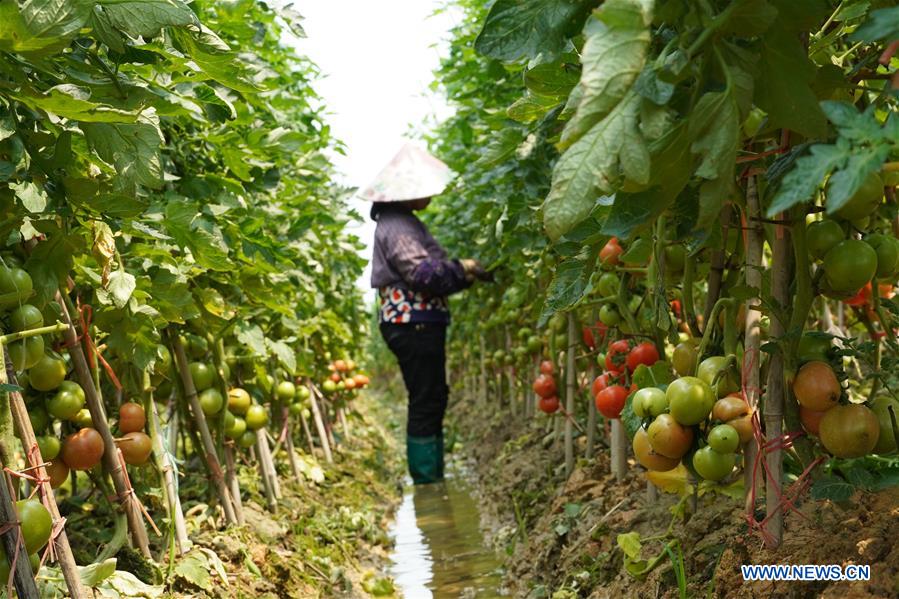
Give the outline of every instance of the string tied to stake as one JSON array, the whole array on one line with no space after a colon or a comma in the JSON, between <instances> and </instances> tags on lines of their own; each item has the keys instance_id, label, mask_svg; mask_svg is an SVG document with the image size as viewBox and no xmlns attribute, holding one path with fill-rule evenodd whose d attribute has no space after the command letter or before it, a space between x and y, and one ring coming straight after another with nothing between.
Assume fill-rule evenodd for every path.
<instances>
[{"instance_id":1,"label":"string tied to stake","mask_svg":"<svg viewBox=\"0 0 899 599\"><path fill-rule=\"evenodd\" d=\"M149 513L134 491L127 469L121 449L117 447L116 453L123 475L125 490L118 494L119 501L124 504L126 509L131 509L131 503L135 504L153 529L157 536L161 536L161 532L157 526Z\"/></svg>"}]
</instances>

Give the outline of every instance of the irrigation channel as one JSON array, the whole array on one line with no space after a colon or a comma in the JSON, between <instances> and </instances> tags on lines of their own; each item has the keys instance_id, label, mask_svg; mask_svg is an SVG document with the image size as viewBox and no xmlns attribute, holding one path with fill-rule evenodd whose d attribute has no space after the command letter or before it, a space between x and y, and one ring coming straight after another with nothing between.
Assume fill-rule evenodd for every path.
<instances>
[{"instance_id":1,"label":"irrigation channel","mask_svg":"<svg viewBox=\"0 0 899 599\"><path fill-rule=\"evenodd\" d=\"M391 556L391 573L398 589L406 599L490 598L504 596L501 590L502 574L500 562L491 548L487 545L480 529L478 505L472 493L473 489L458 466L451 466L445 482L426 485L408 485L390 532L395 547Z\"/></svg>"}]
</instances>

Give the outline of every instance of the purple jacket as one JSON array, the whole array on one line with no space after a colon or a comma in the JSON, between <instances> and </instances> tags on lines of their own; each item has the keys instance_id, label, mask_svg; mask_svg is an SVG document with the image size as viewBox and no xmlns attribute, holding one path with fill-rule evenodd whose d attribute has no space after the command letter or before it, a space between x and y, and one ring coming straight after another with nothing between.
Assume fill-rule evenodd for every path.
<instances>
[{"instance_id":1,"label":"purple jacket","mask_svg":"<svg viewBox=\"0 0 899 599\"><path fill-rule=\"evenodd\" d=\"M429 232L424 224L410 210L386 207L380 211L375 234L371 282L372 287L379 289L381 300L381 321L401 323L430 322L449 322L446 296L470 287L459 260L450 260L444 250Z\"/></svg>"}]
</instances>

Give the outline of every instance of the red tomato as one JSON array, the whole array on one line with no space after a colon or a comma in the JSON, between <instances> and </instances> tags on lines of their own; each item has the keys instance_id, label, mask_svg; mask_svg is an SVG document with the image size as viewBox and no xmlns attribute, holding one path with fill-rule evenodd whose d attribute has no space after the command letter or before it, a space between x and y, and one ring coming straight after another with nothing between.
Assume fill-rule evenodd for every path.
<instances>
[{"instance_id":1,"label":"red tomato","mask_svg":"<svg viewBox=\"0 0 899 599\"><path fill-rule=\"evenodd\" d=\"M600 392L609 386L613 381L613 375L606 372L596 377L593 382L591 388L591 393L594 397Z\"/></svg>"},{"instance_id":2,"label":"red tomato","mask_svg":"<svg viewBox=\"0 0 899 599\"><path fill-rule=\"evenodd\" d=\"M538 404L538 408L545 413L550 414L554 413L559 410L560 404L559 397L553 396L548 398L540 397Z\"/></svg>"},{"instance_id":3,"label":"red tomato","mask_svg":"<svg viewBox=\"0 0 899 599\"><path fill-rule=\"evenodd\" d=\"M628 391L625 387L618 385L612 385L601 391L595 398L595 404L598 411L606 417L612 419L619 418L621 412L625 404L626 399L628 395Z\"/></svg>"},{"instance_id":4,"label":"red tomato","mask_svg":"<svg viewBox=\"0 0 899 599\"><path fill-rule=\"evenodd\" d=\"M533 384L533 389L536 394L542 398L547 398L556 395L557 391L556 384L553 375L540 374Z\"/></svg>"},{"instance_id":5,"label":"red tomato","mask_svg":"<svg viewBox=\"0 0 899 599\"><path fill-rule=\"evenodd\" d=\"M545 360L540 363L539 369L540 373L547 375L552 375L554 372L554 366L552 362L548 360Z\"/></svg>"},{"instance_id":6,"label":"red tomato","mask_svg":"<svg viewBox=\"0 0 899 599\"><path fill-rule=\"evenodd\" d=\"M887 299L892 299L895 295L895 289L892 283L879 283L878 286L879 294L880 298Z\"/></svg>"},{"instance_id":7,"label":"red tomato","mask_svg":"<svg viewBox=\"0 0 899 599\"><path fill-rule=\"evenodd\" d=\"M678 300L673 300L669 303L671 308L677 318L680 318L682 313L681 302Z\"/></svg>"},{"instance_id":8,"label":"red tomato","mask_svg":"<svg viewBox=\"0 0 899 599\"><path fill-rule=\"evenodd\" d=\"M632 349L628 354L626 360L626 364L629 372L633 373L636 369L638 365L643 364L647 366L651 366L657 362L660 358L658 350L652 342L642 342Z\"/></svg>"},{"instance_id":9,"label":"red tomato","mask_svg":"<svg viewBox=\"0 0 899 599\"><path fill-rule=\"evenodd\" d=\"M847 305L855 307L861 307L866 305L870 302L872 290L873 289L870 282L863 287L853 296L843 301Z\"/></svg>"},{"instance_id":10,"label":"red tomato","mask_svg":"<svg viewBox=\"0 0 899 599\"><path fill-rule=\"evenodd\" d=\"M599 256L601 263L608 266L614 266L618 264L620 256L623 252L623 250L616 237L612 237L600 251Z\"/></svg>"},{"instance_id":11,"label":"red tomato","mask_svg":"<svg viewBox=\"0 0 899 599\"><path fill-rule=\"evenodd\" d=\"M590 328L585 325L582 329L582 338L583 342L587 348L591 350L595 349L596 345L594 336Z\"/></svg>"},{"instance_id":12,"label":"red tomato","mask_svg":"<svg viewBox=\"0 0 899 599\"><path fill-rule=\"evenodd\" d=\"M626 340L618 340L611 344L607 353L605 363L607 371L615 375L623 373L625 369L627 356L626 355L630 350L630 343Z\"/></svg>"}]
</instances>

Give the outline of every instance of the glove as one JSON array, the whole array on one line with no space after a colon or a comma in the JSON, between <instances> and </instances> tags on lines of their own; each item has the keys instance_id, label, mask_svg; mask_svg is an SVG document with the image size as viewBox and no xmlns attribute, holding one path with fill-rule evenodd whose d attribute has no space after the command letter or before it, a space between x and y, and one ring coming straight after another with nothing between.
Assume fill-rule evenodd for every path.
<instances>
[{"instance_id":1,"label":"glove","mask_svg":"<svg viewBox=\"0 0 899 599\"><path fill-rule=\"evenodd\" d=\"M466 279L470 282L477 280L488 282L493 282L494 278L492 273L487 272L480 263L480 262L474 259L461 259L460 262L464 271Z\"/></svg>"}]
</instances>

